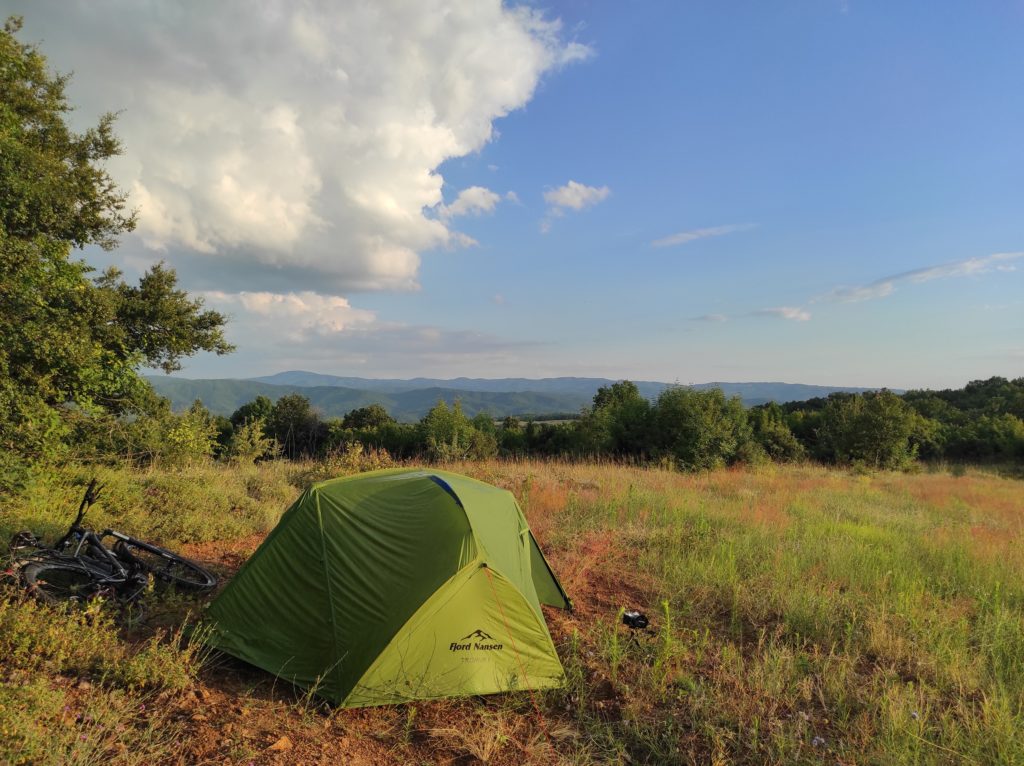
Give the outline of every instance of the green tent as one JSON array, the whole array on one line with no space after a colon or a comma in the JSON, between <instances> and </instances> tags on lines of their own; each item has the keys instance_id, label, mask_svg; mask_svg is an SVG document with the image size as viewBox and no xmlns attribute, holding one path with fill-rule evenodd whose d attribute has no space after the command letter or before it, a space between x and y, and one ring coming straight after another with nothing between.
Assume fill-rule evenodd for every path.
<instances>
[{"instance_id":1,"label":"green tent","mask_svg":"<svg viewBox=\"0 0 1024 766\"><path fill-rule=\"evenodd\" d=\"M562 685L564 674L542 614L541 604L570 609L569 601L543 556L514 497L508 491L446 471L397 469L373 472L317 483L304 492L210 607L212 645L341 705L354 707Z\"/></svg>"}]
</instances>

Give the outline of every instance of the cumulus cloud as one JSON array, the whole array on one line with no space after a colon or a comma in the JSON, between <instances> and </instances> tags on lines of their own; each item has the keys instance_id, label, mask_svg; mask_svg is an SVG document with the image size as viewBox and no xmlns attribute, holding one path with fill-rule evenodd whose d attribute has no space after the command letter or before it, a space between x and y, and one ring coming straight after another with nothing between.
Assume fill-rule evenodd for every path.
<instances>
[{"instance_id":1,"label":"cumulus cloud","mask_svg":"<svg viewBox=\"0 0 1024 766\"><path fill-rule=\"evenodd\" d=\"M566 184L557 188L547 190L544 194L544 199L548 204L548 209L540 224L540 231L546 234L551 228L553 219L562 217L567 210L579 211L597 204L607 198L610 194L609 186L593 187L571 180Z\"/></svg>"},{"instance_id":2,"label":"cumulus cloud","mask_svg":"<svg viewBox=\"0 0 1024 766\"><path fill-rule=\"evenodd\" d=\"M257 8L241 0L179 6L116 0L44 0L31 6L25 36L40 39L55 68L76 72L68 93L84 126L107 110L123 110L116 128L127 152L110 167L139 210L138 230L124 244L170 258L188 254L193 275L224 259L255 266L236 270L237 287L250 288L247 275L273 269L290 290L315 289L326 292L415 287L421 252L434 248L472 243L448 227L455 215L487 212L495 203L479 186L464 191L443 216L430 212L443 205L441 163L480 150L494 135L493 121L528 103L543 74L591 55L587 46L564 40L559 22L525 6L506 7L500 0L435 0L359 3L267 1Z\"/></svg>"},{"instance_id":3,"label":"cumulus cloud","mask_svg":"<svg viewBox=\"0 0 1024 766\"><path fill-rule=\"evenodd\" d=\"M479 215L493 211L501 199L500 195L484 187L478 186L473 186L461 191L451 205L440 205L439 210L439 216L444 220L459 216L470 215Z\"/></svg>"},{"instance_id":4,"label":"cumulus cloud","mask_svg":"<svg viewBox=\"0 0 1024 766\"><path fill-rule=\"evenodd\" d=\"M839 287L814 300L819 301L857 302L885 297L892 294L900 283L922 283L938 279L975 276L997 271L1012 271L1016 269L1015 261L1024 257L1024 252L1009 252L974 257L959 261L931 266L904 272L882 278L866 285Z\"/></svg>"},{"instance_id":5,"label":"cumulus cloud","mask_svg":"<svg viewBox=\"0 0 1024 766\"><path fill-rule=\"evenodd\" d=\"M732 224L720 226L696 229L681 232L652 241L650 246L658 248L674 246L684 244L701 239L720 236L752 228L754 224Z\"/></svg>"},{"instance_id":6,"label":"cumulus cloud","mask_svg":"<svg viewBox=\"0 0 1024 766\"><path fill-rule=\"evenodd\" d=\"M265 291L229 293L221 291L205 291L204 296L208 302L224 311L235 314L241 312L242 320L252 329L258 329L262 344L275 337L292 342L308 340L311 336L340 333L357 328L365 328L376 324L375 312L352 307L347 299L337 296L325 296L309 291L279 294Z\"/></svg>"},{"instance_id":7,"label":"cumulus cloud","mask_svg":"<svg viewBox=\"0 0 1024 766\"><path fill-rule=\"evenodd\" d=\"M609 186L593 187L570 180L566 185L544 192L544 199L549 205L549 213L560 216L567 209L578 211L597 204L609 196L610 190Z\"/></svg>"},{"instance_id":8,"label":"cumulus cloud","mask_svg":"<svg viewBox=\"0 0 1024 766\"><path fill-rule=\"evenodd\" d=\"M767 308L752 313L758 316L763 316L780 318L795 321L807 321L811 319L811 313L801 308L784 306L782 307Z\"/></svg>"}]
</instances>

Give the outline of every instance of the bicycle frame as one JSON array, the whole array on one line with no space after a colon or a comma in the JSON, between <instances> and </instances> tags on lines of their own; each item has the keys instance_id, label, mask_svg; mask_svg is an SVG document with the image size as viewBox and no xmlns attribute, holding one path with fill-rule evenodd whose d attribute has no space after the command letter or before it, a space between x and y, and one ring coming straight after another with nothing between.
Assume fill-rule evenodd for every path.
<instances>
[{"instance_id":1,"label":"bicycle frame","mask_svg":"<svg viewBox=\"0 0 1024 766\"><path fill-rule=\"evenodd\" d=\"M152 582L151 578L188 590L203 591L213 588L217 581L216 576L194 563L172 552L109 528L98 533L82 524L88 509L98 497L101 488L93 478L87 489L75 517L67 531L50 547L31 532L19 532L12 538L10 550L23 567L31 562L57 562L68 568L76 568L87 573L97 586L97 591L132 601ZM108 548L103 541L112 537L115 542ZM31 548L32 553L14 553Z\"/></svg>"},{"instance_id":2,"label":"bicycle frame","mask_svg":"<svg viewBox=\"0 0 1024 766\"><path fill-rule=\"evenodd\" d=\"M112 530L105 530L100 536L88 529L77 529L74 533L77 537L77 544L70 554L58 551L63 558L72 558L84 566L92 570L97 570L97 574L103 574L105 579L119 583L127 581L131 574L117 556L103 545L102 538L110 535ZM109 573L104 572L103 567L97 568L97 564L104 564L110 567Z\"/></svg>"},{"instance_id":3,"label":"bicycle frame","mask_svg":"<svg viewBox=\"0 0 1024 766\"><path fill-rule=\"evenodd\" d=\"M74 520L66 533L52 546L54 550L58 551L66 547L74 536L85 531L81 524L85 514L89 507L97 500L102 489L102 485L98 485L97 479L93 478L90 482L85 492Z\"/></svg>"},{"instance_id":4,"label":"bicycle frame","mask_svg":"<svg viewBox=\"0 0 1024 766\"><path fill-rule=\"evenodd\" d=\"M128 542L133 542L133 538L111 529L104 530L98 534L82 525L85 514L98 497L102 488L94 478L86 490L74 520L67 531L48 551L44 548L36 555L51 558L56 554L58 558L66 560L86 569L94 576L98 585L118 588L132 582L139 576L135 567L129 566L103 544L103 538L110 537ZM139 580L140 585L144 585L144 580Z\"/></svg>"}]
</instances>

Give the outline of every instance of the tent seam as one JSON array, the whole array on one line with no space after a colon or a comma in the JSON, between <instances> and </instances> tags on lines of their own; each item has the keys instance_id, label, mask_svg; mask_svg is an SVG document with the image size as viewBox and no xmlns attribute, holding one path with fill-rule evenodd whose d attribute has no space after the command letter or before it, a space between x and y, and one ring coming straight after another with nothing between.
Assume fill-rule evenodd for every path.
<instances>
[{"instance_id":1,"label":"tent seam","mask_svg":"<svg viewBox=\"0 0 1024 766\"><path fill-rule=\"evenodd\" d=\"M445 490L447 494L453 498L457 507L462 511L473 542L477 552L475 560L481 561L485 560L484 556L487 552L478 536L474 525L465 507L465 503L448 481L435 472L428 472L427 475L436 483L440 482L441 488Z\"/></svg>"},{"instance_id":2,"label":"tent seam","mask_svg":"<svg viewBox=\"0 0 1024 766\"><path fill-rule=\"evenodd\" d=\"M330 617L332 641L331 646L332 663L328 671L329 676L337 674L340 661L339 652L337 627L329 567L326 546L323 518L319 491L314 491L321 542L321 552L324 577L327 589L328 608Z\"/></svg>"}]
</instances>

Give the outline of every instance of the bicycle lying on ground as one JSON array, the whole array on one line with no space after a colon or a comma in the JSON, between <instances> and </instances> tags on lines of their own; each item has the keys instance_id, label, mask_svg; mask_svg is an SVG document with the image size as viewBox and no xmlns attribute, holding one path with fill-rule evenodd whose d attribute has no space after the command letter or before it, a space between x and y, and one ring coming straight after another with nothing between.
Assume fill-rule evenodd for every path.
<instances>
[{"instance_id":1,"label":"bicycle lying on ground","mask_svg":"<svg viewBox=\"0 0 1024 766\"><path fill-rule=\"evenodd\" d=\"M48 546L30 532L20 532L14 535L10 545L23 585L39 600L53 604L72 602L84 603L98 597L113 598L125 604L135 603L148 588L151 575L155 584L175 587L180 590L198 593L209 591L217 585L217 578L198 564L163 548L110 529L98 533L81 525L86 512L97 499L102 488L94 478L88 486L75 518L67 532L53 546ZM115 541L110 549L104 543L107 537Z\"/></svg>"}]
</instances>

